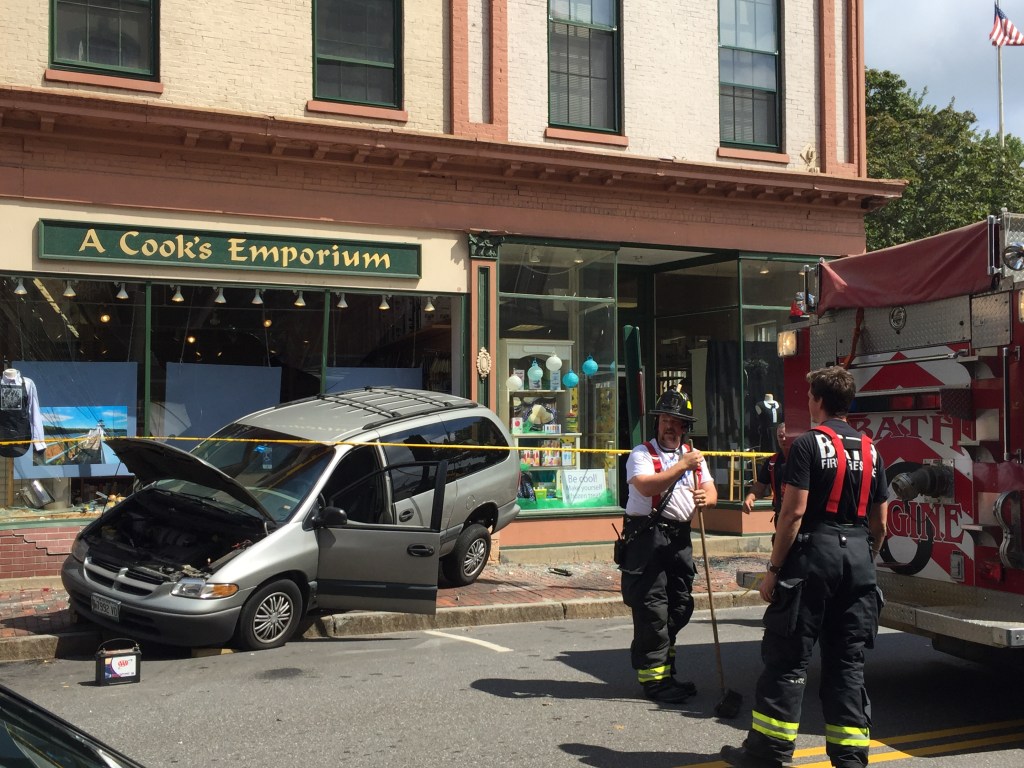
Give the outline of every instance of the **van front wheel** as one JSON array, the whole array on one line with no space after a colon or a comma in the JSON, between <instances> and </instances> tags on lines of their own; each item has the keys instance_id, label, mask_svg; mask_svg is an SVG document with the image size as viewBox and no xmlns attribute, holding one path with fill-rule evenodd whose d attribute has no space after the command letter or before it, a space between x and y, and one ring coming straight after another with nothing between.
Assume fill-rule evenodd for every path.
<instances>
[{"instance_id":1,"label":"van front wheel","mask_svg":"<svg viewBox=\"0 0 1024 768\"><path fill-rule=\"evenodd\" d=\"M442 570L447 580L455 586L465 586L471 584L479 577L487 563L491 547L490 533L487 528L479 524L475 523L469 525L461 532L451 553L442 560Z\"/></svg>"},{"instance_id":2,"label":"van front wheel","mask_svg":"<svg viewBox=\"0 0 1024 768\"><path fill-rule=\"evenodd\" d=\"M242 609L238 629L238 642L245 650L262 650L274 648L284 645L292 636L298 625L302 608L302 596L295 583L287 579L282 579L266 585L255 592Z\"/></svg>"}]
</instances>

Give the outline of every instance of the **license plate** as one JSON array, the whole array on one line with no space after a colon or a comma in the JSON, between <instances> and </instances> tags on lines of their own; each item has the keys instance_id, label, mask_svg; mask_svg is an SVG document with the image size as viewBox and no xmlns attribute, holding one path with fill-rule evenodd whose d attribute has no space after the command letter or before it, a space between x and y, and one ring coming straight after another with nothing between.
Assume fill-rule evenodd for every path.
<instances>
[{"instance_id":1,"label":"license plate","mask_svg":"<svg viewBox=\"0 0 1024 768\"><path fill-rule=\"evenodd\" d=\"M121 602L107 598L100 595L95 594L91 596L91 608L93 612L111 619L115 621L119 621L119 611Z\"/></svg>"}]
</instances>

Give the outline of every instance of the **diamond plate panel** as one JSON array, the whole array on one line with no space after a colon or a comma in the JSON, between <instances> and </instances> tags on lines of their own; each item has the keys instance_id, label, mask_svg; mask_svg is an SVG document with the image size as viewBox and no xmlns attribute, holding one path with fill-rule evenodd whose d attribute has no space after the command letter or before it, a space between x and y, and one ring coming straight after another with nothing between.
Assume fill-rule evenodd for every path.
<instances>
[{"instance_id":1,"label":"diamond plate panel","mask_svg":"<svg viewBox=\"0 0 1024 768\"><path fill-rule=\"evenodd\" d=\"M857 355L871 354L961 342L969 339L971 329L970 298L965 296L920 304L866 309L857 346ZM848 309L836 312L836 353L841 357L849 354L855 328L856 310Z\"/></svg>"},{"instance_id":2,"label":"diamond plate panel","mask_svg":"<svg viewBox=\"0 0 1024 768\"><path fill-rule=\"evenodd\" d=\"M816 370L823 367L835 364L837 360L836 345L836 322L821 322L810 327L811 348L810 353L810 370Z\"/></svg>"},{"instance_id":3,"label":"diamond plate panel","mask_svg":"<svg viewBox=\"0 0 1024 768\"><path fill-rule=\"evenodd\" d=\"M999 293L982 296L972 298L972 345L976 348L1001 346L1009 344L1011 339L1010 293Z\"/></svg>"},{"instance_id":4,"label":"diamond plate panel","mask_svg":"<svg viewBox=\"0 0 1024 768\"><path fill-rule=\"evenodd\" d=\"M1021 615L1020 598L1017 594L1005 593L926 578L898 575L878 569L877 580L886 598L886 607L879 619L884 625L904 629L958 638L993 647L1024 647L1024 622Z\"/></svg>"},{"instance_id":5,"label":"diamond plate panel","mask_svg":"<svg viewBox=\"0 0 1024 768\"><path fill-rule=\"evenodd\" d=\"M1020 242L1024 242L1024 214L1018 214L1006 213L1003 217L1003 233L1004 243Z\"/></svg>"}]
</instances>

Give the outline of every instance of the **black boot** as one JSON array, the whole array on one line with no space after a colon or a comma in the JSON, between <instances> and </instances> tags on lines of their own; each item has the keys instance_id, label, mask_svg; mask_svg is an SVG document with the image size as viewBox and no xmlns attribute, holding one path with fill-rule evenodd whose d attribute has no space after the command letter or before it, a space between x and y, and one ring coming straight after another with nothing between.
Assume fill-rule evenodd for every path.
<instances>
[{"instance_id":1,"label":"black boot","mask_svg":"<svg viewBox=\"0 0 1024 768\"><path fill-rule=\"evenodd\" d=\"M650 682L643 684L644 693L647 698L661 703L683 703L694 694L689 689L679 684L673 678L666 678L662 680Z\"/></svg>"},{"instance_id":2,"label":"black boot","mask_svg":"<svg viewBox=\"0 0 1024 768\"><path fill-rule=\"evenodd\" d=\"M678 687L687 691L689 697L695 696L697 693L697 689L695 685L692 681L682 681L676 680L675 682Z\"/></svg>"},{"instance_id":3,"label":"black boot","mask_svg":"<svg viewBox=\"0 0 1024 768\"><path fill-rule=\"evenodd\" d=\"M677 685L682 688L686 689L691 697L697 695L697 689L694 683L690 681L682 681L676 680ZM675 678L676 668L676 654L674 648L672 648L669 655L670 667L670 674L672 678Z\"/></svg>"},{"instance_id":4,"label":"black boot","mask_svg":"<svg viewBox=\"0 0 1024 768\"><path fill-rule=\"evenodd\" d=\"M720 755L727 764L736 768L782 768L782 763L777 760L760 757L752 754L743 747L735 747L727 745L721 748Z\"/></svg>"}]
</instances>

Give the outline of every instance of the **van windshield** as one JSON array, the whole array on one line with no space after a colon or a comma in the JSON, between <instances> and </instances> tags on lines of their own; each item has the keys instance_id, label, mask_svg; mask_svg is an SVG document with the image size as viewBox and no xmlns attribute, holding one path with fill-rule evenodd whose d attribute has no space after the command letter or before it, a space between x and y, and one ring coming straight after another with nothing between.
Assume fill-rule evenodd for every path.
<instances>
[{"instance_id":1,"label":"van windshield","mask_svg":"<svg viewBox=\"0 0 1024 768\"><path fill-rule=\"evenodd\" d=\"M235 480L255 496L276 522L283 522L290 518L322 476L335 454L333 446L301 440L285 434L240 424L231 424L197 446L190 453L207 462ZM181 481L162 481L159 486L178 489Z\"/></svg>"}]
</instances>

